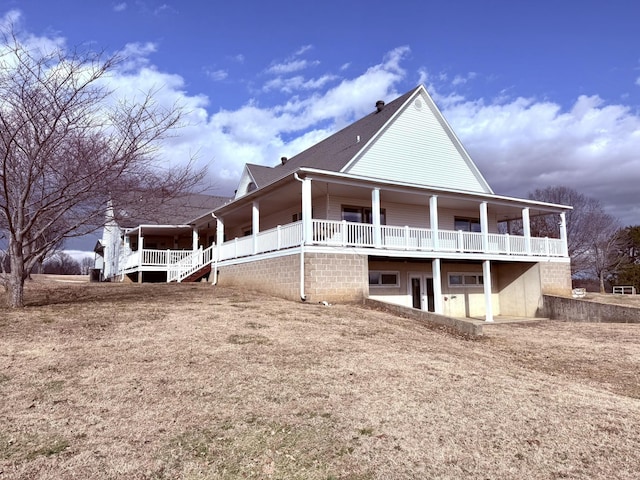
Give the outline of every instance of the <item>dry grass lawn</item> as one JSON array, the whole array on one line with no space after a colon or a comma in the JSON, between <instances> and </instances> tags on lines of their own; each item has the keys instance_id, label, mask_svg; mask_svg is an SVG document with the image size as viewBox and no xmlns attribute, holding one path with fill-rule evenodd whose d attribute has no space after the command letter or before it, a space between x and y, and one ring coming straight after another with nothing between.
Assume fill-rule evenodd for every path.
<instances>
[{"instance_id":1,"label":"dry grass lawn","mask_svg":"<svg viewBox=\"0 0 640 480\"><path fill-rule=\"evenodd\" d=\"M35 283L28 287L28 307L19 311L0 310L0 479L353 479L634 479L640 477L640 324L576 324L549 321L531 324L486 326L484 339L473 341L379 312L353 306L325 306L288 302L259 294L198 284L144 285L59 283Z\"/></svg>"}]
</instances>

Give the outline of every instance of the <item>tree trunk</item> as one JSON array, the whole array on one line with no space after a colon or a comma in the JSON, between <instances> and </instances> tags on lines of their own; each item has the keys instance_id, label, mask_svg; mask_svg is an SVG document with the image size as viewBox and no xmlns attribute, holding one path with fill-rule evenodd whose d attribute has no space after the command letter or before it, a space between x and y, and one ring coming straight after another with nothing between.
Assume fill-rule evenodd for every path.
<instances>
[{"instance_id":1,"label":"tree trunk","mask_svg":"<svg viewBox=\"0 0 640 480\"><path fill-rule=\"evenodd\" d=\"M25 268L21 245L12 238L10 240L10 260L11 270L7 284L9 292L9 307L16 308L24 307L24 296Z\"/></svg>"},{"instance_id":2,"label":"tree trunk","mask_svg":"<svg viewBox=\"0 0 640 480\"><path fill-rule=\"evenodd\" d=\"M601 271L599 276L600 286L600 293L606 293L605 290L604 275L604 271Z\"/></svg>"}]
</instances>

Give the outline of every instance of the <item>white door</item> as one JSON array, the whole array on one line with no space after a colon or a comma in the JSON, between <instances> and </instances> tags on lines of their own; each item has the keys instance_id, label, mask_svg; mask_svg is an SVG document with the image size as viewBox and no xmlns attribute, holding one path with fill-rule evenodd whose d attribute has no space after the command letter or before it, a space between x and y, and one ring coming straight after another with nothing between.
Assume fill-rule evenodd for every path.
<instances>
[{"instance_id":1,"label":"white door","mask_svg":"<svg viewBox=\"0 0 640 480\"><path fill-rule=\"evenodd\" d=\"M435 312L435 300L432 274L415 274L411 273L409 277L409 287L412 303L412 307L417 309Z\"/></svg>"}]
</instances>

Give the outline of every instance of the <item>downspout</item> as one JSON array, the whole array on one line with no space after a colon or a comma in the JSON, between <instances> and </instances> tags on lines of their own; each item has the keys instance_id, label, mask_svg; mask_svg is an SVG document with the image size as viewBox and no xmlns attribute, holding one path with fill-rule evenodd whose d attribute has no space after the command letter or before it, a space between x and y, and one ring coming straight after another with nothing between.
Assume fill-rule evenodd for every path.
<instances>
[{"instance_id":1,"label":"downspout","mask_svg":"<svg viewBox=\"0 0 640 480\"><path fill-rule=\"evenodd\" d=\"M304 246L305 242L304 235L304 223L306 219L303 217L303 235L302 241L300 247L300 297L303 302L306 301L305 289L304 280L305 273L304 266ZM294 179L295 179L302 183L304 181L298 176L297 172L293 172Z\"/></svg>"}]
</instances>

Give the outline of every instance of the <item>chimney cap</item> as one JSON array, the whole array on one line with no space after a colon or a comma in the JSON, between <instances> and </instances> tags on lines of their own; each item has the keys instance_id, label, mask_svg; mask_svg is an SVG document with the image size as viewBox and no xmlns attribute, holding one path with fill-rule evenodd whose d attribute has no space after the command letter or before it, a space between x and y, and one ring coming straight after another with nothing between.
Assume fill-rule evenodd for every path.
<instances>
[{"instance_id":1,"label":"chimney cap","mask_svg":"<svg viewBox=\"0 0 640 480\"><path fill-rule=\"evenodd\" d=\"M385 102L382 100L378 100L376 103L376 108L379 113L384 107L385 105Z\"/></svg>"}]
</instances>

